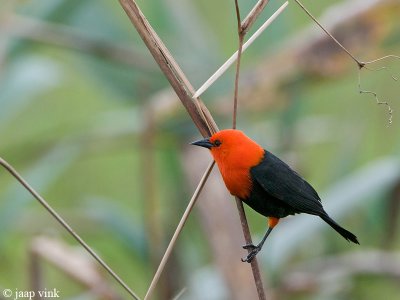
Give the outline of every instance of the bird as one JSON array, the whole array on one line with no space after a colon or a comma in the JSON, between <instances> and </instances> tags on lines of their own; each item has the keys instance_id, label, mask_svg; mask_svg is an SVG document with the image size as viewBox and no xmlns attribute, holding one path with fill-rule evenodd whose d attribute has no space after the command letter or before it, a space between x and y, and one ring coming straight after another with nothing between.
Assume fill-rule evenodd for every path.
<instances>
[{"instance_id":1,"label":"bird","mask_svg":"<svg viewBox=\"0 0 400 300\"><path fill-rule=\"evenodd\" d=\"M292 215L303 213L318 216L348 241L359 244L357 237L334 221L323 208L321 200L318 194L312 186L288 165L276 156L259 145L240 130L234 129L225 129L215 133L210 137L196 141L190 144L209 149L219 169L226 187L232 195L237 197L248 206L260 214L268 218L268 227L262 239L257 245L247 244L242 247L248 250L248 255L241 261L250 263L260 251L269 235L278 223L280 219Z\"/></svg>"}]
</instances>

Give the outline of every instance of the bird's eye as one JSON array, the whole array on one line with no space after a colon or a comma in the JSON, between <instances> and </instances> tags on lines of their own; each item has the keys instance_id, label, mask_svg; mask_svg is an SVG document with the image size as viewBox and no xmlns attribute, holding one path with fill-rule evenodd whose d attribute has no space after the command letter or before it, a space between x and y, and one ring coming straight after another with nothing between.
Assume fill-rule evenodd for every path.
<instances>
[{"instance_id":1,"label":"bird's eye","mask_svg":"<svg viewBox=\"0 0 400 300\"><path fill-rule=\"evenodd\" d=\"M221 140L216 140L214 143L215 146L218 147L222 144L220 141Z\"/></svg>"}]
</instances>

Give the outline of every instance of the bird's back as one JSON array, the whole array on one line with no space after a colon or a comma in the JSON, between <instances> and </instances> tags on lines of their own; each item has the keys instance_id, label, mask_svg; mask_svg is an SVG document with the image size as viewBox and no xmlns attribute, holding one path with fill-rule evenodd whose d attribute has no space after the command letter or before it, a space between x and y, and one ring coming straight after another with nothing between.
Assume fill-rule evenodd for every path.
<instances>
[{"instance_id":1,"label":"bird's back","mask_svg":"<svg viewBox=\"0 0 400 300\"><path fill-rule=\"evenodd\" d=\"M320 199L317 193L311 185L306 182L303 178L277 157L268 151L265 151L263 161L259 164L251 168L250 173L253 184L250 195L247 199L243 199L248 205L258 212L266 216L271 216L279 218L298 213L307 213L317 215L324 213Z\"/></svg>"}]
</instances>

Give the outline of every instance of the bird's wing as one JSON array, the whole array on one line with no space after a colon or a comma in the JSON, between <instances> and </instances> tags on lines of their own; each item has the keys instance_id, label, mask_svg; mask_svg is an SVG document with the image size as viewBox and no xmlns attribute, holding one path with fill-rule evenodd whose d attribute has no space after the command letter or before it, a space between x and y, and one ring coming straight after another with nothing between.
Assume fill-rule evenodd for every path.
<instances>
[{"instance_id":1,"label":"bird's wing","mask_svg":"<svg viewBox=\"0 0 400 300\"><path fill-rule=\"evenodd\" d=\"M267 151L265 151L264 159L260 164L252 168L250 172L253 179L257 181L267 193L280 200L281 200L298 211L313 214L319 214L324 211L322 207L321 201L317 193L312 186L308 183L286 164L273 154Z\"/></svg>"}]
</instances>

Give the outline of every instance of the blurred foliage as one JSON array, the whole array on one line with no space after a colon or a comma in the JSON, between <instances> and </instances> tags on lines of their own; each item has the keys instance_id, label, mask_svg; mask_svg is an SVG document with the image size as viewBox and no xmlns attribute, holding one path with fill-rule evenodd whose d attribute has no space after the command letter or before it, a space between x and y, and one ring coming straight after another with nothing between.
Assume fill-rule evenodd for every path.
<instances>
[{"instance_id":1,"label":"blurred foliage","mask_svg":"<svg viewBox=\"0 0 400 300\"><path fill-rule=\"evenodd\" d=\"M0 15L0 155L9 161L71 224L138 294L143 295L154 271L149 255L151 240L146 228L143 174L143 137L145 114L155 93L170 88L117 1L95 0L26 0L22 1L2 0ZM399 181L400 127L399 81L393 80L390 75L400 76L400 61L388 60L372 67L391 66L381 71L362 70L362 87L376 92L389 102L394 110L393 123L388 129L386 107L376 105L372 95L358 95L356 69L348 59L345 70L333 75L315 74L301 68L282 84L280 94L271 106L256 111L239 108L239 126L262 144L286 159L320 191L329 212L359 236L361 247L350 247L319 221L307 216L291 218L275 231L260 257L273 286L278 287L284 275L300 262L337 253L381 247L386 234L387 208L393 186ZM194 84L198 86L236 49L237 42L233 1L195 1L138 1L146 16ZM53 219L3 170L0 177L0 288L28 289L28 250L33 237L40 234L54 235L76 245ZM183 170L182 151L188 151L187 144L199 135L177 100L177 104L167 116L156 121L153 135L154 181L156 202L162 239L160 249L164 249L192 192ZM175 251L180 259L180 272L187 280L175 282L179 289L188 286L191 291L183 297L197 299L205 286L216 297L225 295L220 278L212 272L212 257L198 219L192 215ZM246 75L261 62L270 59L281 43L312 22L293 4L244 55L242 71ZM315 294L316 299L398 299L400 289L390 276L363 274L352 278L338 294ZM223 111L230 111L234 72L233 68L204 95L204 100L222 128L230 126L230 115ZM362 46L365 60L400 52L399 8L396 13L386 17L381 26L388 28L382 37ZM60 289L63 299L84 291L83 287L65 279L64 275L45 265L45 286ZM73 34L79 31L87 47L79 50L76 44L63 40L63 34L47 36L45 30L39 30L43 24ZM265 228L265 219L247 209L253 236L261 235ZM333 5L332 0L307 3L317 15ZM115 46L131 51L125 63L111 55ZM272 1L255 25L259 25L280 3ZM255 1L241 1L242 14L250 9ZM398 238L391 242L391 250L399 252L400 242ZM26 29L25 20L40 22ZM294 294L285 299L304 299ZM305 299L313 299L308 293Z\"/></svg>"}]
</instances>

